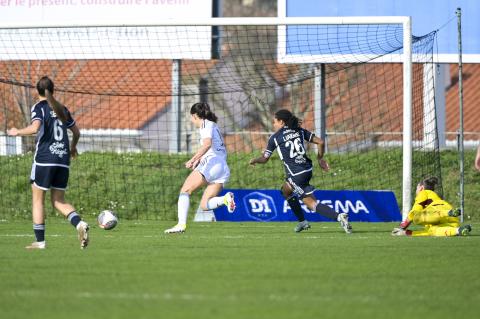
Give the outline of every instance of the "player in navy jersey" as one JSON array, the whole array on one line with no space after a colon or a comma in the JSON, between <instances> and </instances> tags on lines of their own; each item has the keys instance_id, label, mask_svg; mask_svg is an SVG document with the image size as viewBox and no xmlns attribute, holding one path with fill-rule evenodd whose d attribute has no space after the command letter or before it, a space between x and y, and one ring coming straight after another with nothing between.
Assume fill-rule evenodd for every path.
<instances>
[{"instance_id":1,"label":"player in navy jersey","mask_svg":"<svg viewBox=\"0 0 480 319\"><path fill-rule=\"evenodd\" d=\"M300 127L301 122L289 110L281 109L274 114L273 125L276 132L270 137L266 148L262 156L250 160L250 165L261 164L265 164L270 158L276 148L278 154L284 165L286 176L286 180L281 189L282 194L289 204L299 222L295 229L297 233L310 228L310 224L305 219L303 211L299 202L299 198L311 210L329 218L339 222L346 233L351 233L352 229L348 221L348 213L343 213L339 214L330 207L324 204L318 203L313 193L315 188L309 184L312 175L313 167L312 162L306 153L305 141L311 143L317 144L318 148L317 159L320 166L324 171L329 171L329 164L323 159L324 151L324 142L309 131Z\"/></svg>"},{"instance_id":2,"label":"player in navy jersey","mask_svg":"<svg viewBox=\"0 0 480 319\"><path fill-rule=\"evenodd\" d=\"M79 129L67 108L56 100L53 96L54 90L54 84L52 80L45 76L38 81L36 85L40 100L31 108L31 124L22 129L12 128L7 131L8 135L15 136L36 135L36 147L30 179L32 186L32 211L33 227L36 241L25 248L30 249L46 249L45 234L45 212L44 203L46 191L51 190L51 203L60 213L66 217L77 230L81 249L87 247L89 239L88 234L89 227L87 223L81 220L74 207L65 201L64 197L69 175L70 157L75 157L77 153L76 146L80 136ZM67 129L71 130L73 134L71 146L68 139Z\"/></svg>"},{"instance_id":3,"label":"player in navy jersey","mask_svg":"<svg viewBox=\"0 0 480 319\"><path fill-rule=\"evenodd\" d=\"M190 195L197 189L201 187L206 186L205 190L201 199L200 206L203 210L212 210L221 206L226 205L229 212L234 212L235 206L233 193L229 192L222 196L217 196L223 188L223 186L229 179L230 175L230 171L226 161L227 157L226 147L222 137L216 124L217 118L207 103L195 103L191 108L190 112L191 116L191 122L199 129L201 146L191 159L185 163L186 168L193 170L185 181L180 191L178 202L178 224L164 231L168 234L185 232L189 206L190 204Z\"/></svg>"}]
</instances>

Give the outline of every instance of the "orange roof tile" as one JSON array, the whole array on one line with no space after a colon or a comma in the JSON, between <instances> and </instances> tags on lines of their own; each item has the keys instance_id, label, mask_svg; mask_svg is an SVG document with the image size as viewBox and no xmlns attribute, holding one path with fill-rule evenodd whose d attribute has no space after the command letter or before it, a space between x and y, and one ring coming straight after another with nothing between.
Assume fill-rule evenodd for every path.
<instances>
[{"instance_id":1,"label":"orange roof tile","mask_svg":"<svg viewBox=\"0 0 480 319\"><path fill-rule=\"evenodd\" d=\"M25 114L22 114L18 105L26 100L24 92L24 88L0 83L0 131L4 132L8 129L12 127L22 127L30 118L30 105L33 103L29 103L28 107L24 108ZM26 91L30 91L27 88Z\"/></svg>"},{"instance_id":2,"label":"orange roof tile","mask_svg":"<svg viewBox=\"0 0 480 319\"><path fill-rule=\"evenodd\" d=\"M4 81L11 79L17 83L32 87L36 84L37 79L44 75L50 76L55 81L56 97L69 108L81 128L99 128L140 129L171 102L171 72L172 62L168 60L95 60L73 61L51 60L53 61L1 61L0 66L0 74L4 75ZM213 61L192 61L184 60L181 67L182 77L183 82L198 82L198 77L204 75L217 62ZM23 125L22 119L11 115L19 112L17 107L10 107L13 96L8 96L8 126L18 122ZM32 89L29 95L36 96L36 90ZM8 92L8 84L4 84L5 88L2 92ZM3 115L0 113L0 120L4 122ZM33 100L28 104L34 104Z\"/></svg>"},{"instance_id":3,"label":"orange roof tile","mask_svg":"<svg viewBox=\"0 0 480 319\"><path fill-rule=\"evenodd\" d=\"M480 64L464 64L462 69L463 71L463 94L464 132L475 132L479 133L478 135L469 135L465 136L465 139L472 139L476 140L480 139L480 69ZM446 130L449 132L455 132L460 128L459 119L460 119L459 106L458 77L458 65L452 64L450 67L450 76L452 80L452 85L447 89L446 96ZM455 136L448 135L447 139L455 139Z\"/></svg>"},{"instance_id":4,"label":"orange roof tile","mask_svg":"<svg viewBox=\"0 0 480 319\"><path fill-rule=\"evenodd\" d=\"M4 75L3 82L13 79L14 82L32 87L40 76L48 73L54 80L58 91L56 95L63 103L67 105L82 128L103 128L140 129L150 120L171 102L171 61L163 60L101 60L67 61L52 60L48 61L1 61L0 66L0 74ZM328 121L327 126L329 130L350 131L401 131L402 101L401 87L402 83L402 71L401 64L390 65L369 63L359 66L362 70L358 72L351 68L336 72L331 72L330 67L338 70L338 66L327 66L327 89ZM480 120L477 104L480 99L480 81L475 81L480 73L480 64L465 64L463 69L464 91L464 126L466 132L479 132ZM35 89L23 88L6 83L0 83L1 104L0 123L3 127L19 126L25 120L17 105L19 101L30 105L34 103L33 98L29 102L26 96L36 97ZM307 88L313 85L312 79L305 79L302 84L302 91L295 92L295 99L287 94L281 102L282 107L294 108L297 113L304 115L304 125L308 128L313 129L312 107L313 103L312 90ZM455 131L459 128L458 99L458 78L456 65L450 65L452 83L446 94L447 120L447 131ZM182 61L182 81L196 83L198 76L206 75L217 61ZM298 65L267 63L265 67L268 73L280 84L286 83L299 69ZM415 118L422 119L422 93L415 89L422 86L415 83L422 81L421 65L414 65L417 75L414 79L414 96L415 108L421 114L416 114ZM423 123L421 120L414 123L414 136L421 134ZM369 117L359 130L357 118ZM18 90L25 90L23 97L18 96ZM382 139L393 139L385 135Z\"/></svg>"}]
</instances>

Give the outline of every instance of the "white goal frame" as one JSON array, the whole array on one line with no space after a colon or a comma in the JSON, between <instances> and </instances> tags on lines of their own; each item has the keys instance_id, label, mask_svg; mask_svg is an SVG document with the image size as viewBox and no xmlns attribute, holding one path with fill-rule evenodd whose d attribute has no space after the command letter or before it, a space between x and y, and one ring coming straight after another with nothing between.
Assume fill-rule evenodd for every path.
<instances>
[{"instance_id":1,"label":"white goal frame","mask_svg":"<svg viewBox=\"0 0 480 319\"><path fill-rule=\"evenodd\" d=\"M8 23L0 23L0 29L21 29L44 28L42 29L68 27L72 28L93 27L145 27L168 26L223 26L246 25L261 25L278 26L278 37L285 37L286 27L290 25L357 25L380 24L385 25L389 24L402 25L403 31L403 52L400 57L403 65L403 156L402 189L402 213L404 219L411 206L412 201L411 194L412 172L412 56L412 27L411 16L375 16L373 17L289 17L267 18L214 18L157 20L151 19L133 19L126 22L113 19L107 19L99 23L90 24L83 21L72 20L68 25L64 24L60 25L54 22L47 21L40 24ZM287 58L285 42L277 41L285 45L279 45L278 50L279 63L290 62L281 58ZM307 62L303 58L303 63Z\"/></svg>"}]
</instances>

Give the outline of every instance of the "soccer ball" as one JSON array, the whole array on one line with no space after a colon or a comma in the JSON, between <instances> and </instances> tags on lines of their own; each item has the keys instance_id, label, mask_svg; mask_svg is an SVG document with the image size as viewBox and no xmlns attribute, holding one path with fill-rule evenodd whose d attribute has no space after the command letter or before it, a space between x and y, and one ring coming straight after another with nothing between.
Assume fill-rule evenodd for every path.
<instances>
[{"instance_id":1,"label":"soccer ball","mask_svg":"<svg viewBox=\"0 0 480 319\"><path fill-rule=\"evenodd\" d=\"M104 210L98 215L97 220L99 227L105 230L110 230L116 227L117 223L118 223L118 219L114 212L109 210Z\"/></svg>"}]
</instances>

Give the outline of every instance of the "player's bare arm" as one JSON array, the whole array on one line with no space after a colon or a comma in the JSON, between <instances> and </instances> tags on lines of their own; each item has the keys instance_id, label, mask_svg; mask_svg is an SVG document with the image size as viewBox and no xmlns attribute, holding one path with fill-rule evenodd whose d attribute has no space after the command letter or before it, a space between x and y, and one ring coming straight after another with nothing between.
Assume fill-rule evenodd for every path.
<instances>
[{"instance_id":1,"label":"player's bare arm","mask_svg":"<svg viewBox=\"0 0 480 319\"><path fill-rule=\"evenodd\" d=\"M14 127L6 131L9 136L21 136L32 135L36 134L39 130L41 125L41 121L37 120L36 120L31 123L31 124L24 128L18 129Z\"/></svg>"},{"instance_id":2,"label":"player's bare arm","mask_svg":"<svg viewBox=\"0 0 480 319\"><path fill-rule=\"evenodd\" d=\"M475 160L475 167L479 172L480 170L480 145L477 150L477 152Z\"/></svg>"},{"instance_id":3,"label":"player's bare arm","mask_svg":"<svg viewBox=\"0 0 480 319\"><path fill-rule=\"evenodd\" d=\"M323 158L325 151L325 144L323 140L322 139L315 136L314 137L311 142L318 145L317 149L317 160L319 164L320 167L325 171L329 171L330 167L327 161L324 159Z\"/></svg>"},{"instance_id":4,"label":"player's bare arm","mask_svg":"<svg viewBox=\"0 0 480 319\"><path fill-rule=\"evenodd\" d=\"M64 110L65 110L65 106L56 100L48 89L45 89L45 96L49 105L50 105L56 114L57 118L61 120L64 125L67 121L67 117Z\"/></svg>"},{"instance_id":5,"label":"player's bare arm","mask_svg":"<svg viewBox=\"0 0 480 319\"><path fill-rule=\"evenodd\" d=\"M70 147L70 153L73 158L77 156L78 154L77 148L76 147L80 137L80 131L77 125L75 125L69 128L71 130L72 134L72 139Z\"/></svg>"},{"instance_id":6,"label":"player's bare arm","mask_svg":"<svg viewBox=\"0 0 480 319\"><path fill-rule=\"evenodd\" d=\"M268 162L269 158L270 157L266 157L262 155L263 156L261 156L257 158L251 159L249 163L250 165L255 166L257 164L264 164Z\"/></svg>"},{"instance_id":7,"label":"player's bare arm","mask_svg":"<svg viewBox=\"0 0 480 319\"><path fill-rule=\"evenodd\" d=\"M212 143L212 139L210 138L204 138L206 139L202 139L202 145L198 150L194 156L188 161L186 162L185 166L188 168L195 168L198 164L203 155L211 148Z\"/></svg>"}]
</instances>

